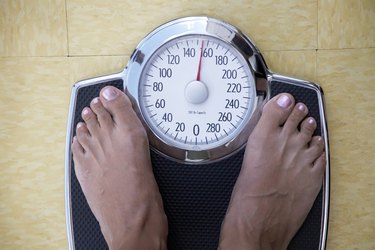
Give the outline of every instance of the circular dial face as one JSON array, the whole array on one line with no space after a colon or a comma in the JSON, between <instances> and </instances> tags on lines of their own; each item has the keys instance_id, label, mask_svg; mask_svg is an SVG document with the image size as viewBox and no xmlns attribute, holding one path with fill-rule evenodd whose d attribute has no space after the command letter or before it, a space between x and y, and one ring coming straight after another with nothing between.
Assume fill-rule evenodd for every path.
<instances>
[{"instance_id":1,"label":"circular dial face","mask_svg":"<svg viewBox=\"0 0 375 250\"><path fill-rule=\"evenodd\" d=\"M198 151L211 149L225 144L235 138L249 119L254 108L256 93L253 73L241 53L233 46L215 37L204 35L188 35L173 39L163 45L153 54L143 70L139 86L139 97L142 114L149 127L157 137L169 145L186 150Z\"/></svg>"}]
</instances>

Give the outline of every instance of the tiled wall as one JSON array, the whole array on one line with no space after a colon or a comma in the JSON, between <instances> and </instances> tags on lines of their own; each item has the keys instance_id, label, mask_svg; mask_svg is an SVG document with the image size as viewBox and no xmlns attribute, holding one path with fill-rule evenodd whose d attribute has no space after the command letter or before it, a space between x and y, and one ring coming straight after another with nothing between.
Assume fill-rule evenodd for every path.
<instances>
[{"instance_id":1,"label":"tiled wall","mask_svg":"<svg viewBox=\"0 0 375 250\"><path fill-rule=\"evenodd\" d=\"M328 242L328 249L375 249L375 186L375 29L375 0L281 0L238 1L192 0L171 1L163 0L114 0L110 1L94 0L0 0L0 241L0 249L67 249L65 223L64 196L64 150L67 113L71 86L75 81L89 77L120 71L127 61L136 44L150 31L160 24L174 18L192 15L207 15L223 19L233 24L249 35L262 51L269 65L274 71L318 82L325 91L332 158L331 209Z\"/></svg>"}]
</instances>

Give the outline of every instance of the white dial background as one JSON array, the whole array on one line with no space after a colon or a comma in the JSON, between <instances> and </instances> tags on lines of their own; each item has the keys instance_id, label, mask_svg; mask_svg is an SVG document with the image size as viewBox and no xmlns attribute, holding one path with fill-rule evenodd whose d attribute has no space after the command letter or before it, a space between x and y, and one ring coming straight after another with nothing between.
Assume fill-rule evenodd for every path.
<instances>
[{"instance_id":1,"label":"white dial background","mask_svg":"<svg viewBox=\"0 0 375 250\"><path fill-rule=\"evenodd\" d=\"M256 95L254 77L243 56L232 46L216 38L202 35L178 37L168 42L156 51L148 62L142 74L139 90L139 99L143 115L151 130L162 140L168 144L181 149L198 151L211 149L227 143L236 137L248 120L253 112Z\"/></svg>"}]
</instances>

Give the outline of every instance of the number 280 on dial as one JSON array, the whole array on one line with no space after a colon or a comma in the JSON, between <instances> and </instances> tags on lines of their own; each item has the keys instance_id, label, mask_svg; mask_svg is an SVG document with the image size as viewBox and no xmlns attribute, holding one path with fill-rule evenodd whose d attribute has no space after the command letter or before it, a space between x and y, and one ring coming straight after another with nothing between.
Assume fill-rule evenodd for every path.
<instances>
[{"instance_id":1,"label":"number 280 on dial","mask_svg":"<svg viewBox=\"0 0 375 250\"><path fill-rule=\"evenodd\" d=\"M198 150L214 148L229 141L236 136L238 130L239 131L253 109L253 102L255 97L252 73L241 54L224 42L212 37L191 35L178 38L166 43L156 51L147 64L141 78L140 89L141 108L148 125L160 138L177 147L189 150Z\"/></svg>"}]
</instances>

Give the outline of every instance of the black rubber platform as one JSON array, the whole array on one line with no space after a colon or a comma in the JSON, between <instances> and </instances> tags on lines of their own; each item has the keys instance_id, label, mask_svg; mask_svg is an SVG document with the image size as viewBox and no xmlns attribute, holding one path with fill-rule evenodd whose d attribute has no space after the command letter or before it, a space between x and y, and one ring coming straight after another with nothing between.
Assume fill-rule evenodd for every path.
<instances>
[{"instance_id":1,"label":"black rubber platform","mask_svg":"<svg viewBox=\"0 0 375 250\"><path fill-rule=\"evenodd\" d=\"M167 159L154 152L151 152L154 173L161 192L169 224L168 249L188 249L192 250L209 249L216 249L220 232L220 227L228 205L233 187L240 170L243 154L243 150L225 160L207 165L183 165ZM89 208L75 175L73 162L72 161L71 182L71 195L74 241L75 249L108 249L97 222ZM315 250L319 249L321 233L323 196L321 190L305 222L290 244L288 249L307 249ZM319 106L317 93L313 90L280 82L271 82L271 96L275 95L281 92L289 92L295 97L297 102L302 100L308 107L311 115L317 120L318 128L316 134L320 134L320 127ZM120 80L85 87L78 90L77 101L74 119L74 127L81 120L80 116L83 108L89 105L90 101L99 94L100 89L107 85L113 85L122 90L122 81Z\"/></svg>"}]
</instances>

